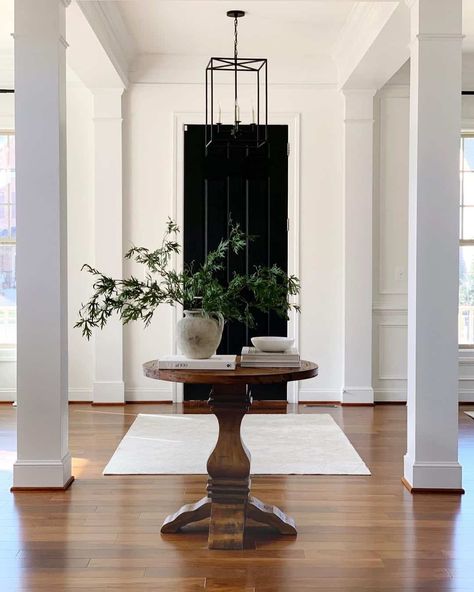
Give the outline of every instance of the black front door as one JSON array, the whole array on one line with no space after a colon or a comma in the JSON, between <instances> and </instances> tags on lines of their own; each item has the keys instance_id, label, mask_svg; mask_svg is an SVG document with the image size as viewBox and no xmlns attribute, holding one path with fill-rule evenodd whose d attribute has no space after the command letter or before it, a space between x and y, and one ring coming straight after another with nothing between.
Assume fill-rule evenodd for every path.
<instances>
[{"instance_id":1,"label":"black front door","mask_svg":"<svg viewBox=\"0 0 474 592\"><path fill-rule=\"evenodd\" d=\"M229 219L239 223L244 231L255 238L241 254L228 256L226 273L229 278L233 272L250 273L256 265L270 266L276 264L287 272L288 260L287 243L288 211L288 127L283 125L271 125L268 129L269 144L258 150L226 149L211 150L206 156L204 145L204 125L187 125L185 129L184 156L184 263L202 262L207 252L215 248L223 237L227 237ZM251 345L250 338L259 335L274 335L287 336L287 321L272 313L256 315L257 327L250 329L241 323L226 323L218 354L239 354L243 346ZM256 399L286 400L286 385L253 386L251 395ZM188 400L206 399L210 393L207 385L185 385L184 398Z\"/></svg>"}]
</instances>

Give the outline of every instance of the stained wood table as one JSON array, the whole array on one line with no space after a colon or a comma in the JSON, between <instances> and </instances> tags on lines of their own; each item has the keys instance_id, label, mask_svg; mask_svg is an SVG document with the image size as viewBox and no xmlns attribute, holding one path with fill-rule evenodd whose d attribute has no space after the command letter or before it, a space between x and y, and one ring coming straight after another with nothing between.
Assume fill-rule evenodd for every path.
<instances>
[{"instance_id":1,"label":"stained wood table","mask_svg":"<svg viewBox=\"0 0 474 592\"><path fill-rule=\"evenodd\" d=\"M219 424L219 433L216 445L207 462L208 479L207 495L194 504L185 505L176 512L166 518L161 529L161 533L175 533L185 525L210 517L208 544L209 549L242 549L246 519L273 526L283 535L296 535L295 522L276 506L269 505L250 495L250 453L241 439L241 422L251 405L251 385L282 383L315 377L318 373L318 365L304 360L299 368L243 368L238 365L236 369L223 371L211 370L159 370L158 360L144 363L144 374L150 378L183 383L212 384L208 403Z\"/></svg>"}]
</instances>

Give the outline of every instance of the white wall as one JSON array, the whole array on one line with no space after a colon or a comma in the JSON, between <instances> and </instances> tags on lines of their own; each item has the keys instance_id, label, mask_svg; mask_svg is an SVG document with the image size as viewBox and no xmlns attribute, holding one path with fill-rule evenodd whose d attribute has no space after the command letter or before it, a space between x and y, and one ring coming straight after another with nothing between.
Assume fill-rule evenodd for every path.
<instances>
[{"instance_id":1,"label":"white wall","mask_svg":"<svg viewBox=\"0 0 474 592\"><path fill-rule=\"evenodd\" d=\"M90 400L92 396L93 366L93 348L92 343L83 338L79 330L73 328L78 316L80 305L90 297L91 285L89 274L80 271L84 263L94 264L94 218L93 214L94 202L94 140L93 117L93 98L91 93L81 82L77 81L67 86L67 144L68 158L67 162L68 202L68 299L69 329L69 400Z\"/></svg>"},{"instance_id":2,"label":"white wall","mask_svg":"<svg viewBox=\"0 0 474 592\"><path fill-rule=\"evenodd\" d=\"M321 371L319 378L300 383L300 400L339 400L341 391L342 341L342 137L343 106L341 94L331 85L270 85L270 109L272 114L297 113L301 115L300 166L303 173L300 178L300 277L302 284L300 330L300 349L303 356L320 363ZM124 98L124 251L132 244L154 247L159 244L167 217L175 215L176 208L173 199L177 172L175 165L176 142L174 124L176 113L202 113L204 108L204 87L199 84L151 84L132 84ZM142 362L170 352L172 348L172 311L166 307L156 315L151 326L145 330L138 323L125 328L125 376L127 400L171 399L171 384L153 381L142 377ZM125 271L135 270L131 264Z\"/></svg>"},{"instance_id":3,"label":"white wall","mask_svg":"<svg viewBox=\"0 0 474 592\"><path fill-rule=\"evenodd\" d=\"M72 328L81 302L87 298L90 293L90 283L86 275L80 272L80 268L84 262L93 262L93 221L92 212L94 195L93 170L93 123L92 96L89 90L78 81L74 80L67 86L67 139L68 161L68 248L69 280L68 284L69 298L69 376L70 400L90 400L92 390L92 344L85 341L78 330ZM16 391L16 350L9 348L0 350L0 401L10 401L15 399ZM0 94L0 129L14 130L14 95Z\"/></svg>"},{"instance_id":4,"label":"white wall","mask_svg":"<svg viewBox=\"0 0 474 592\"><path fill-rule=\"evenodd\" d=\"M373 384L376 401L406 401L407 338L407 253L408 231L408 142L409 120L409 68L405 66L375 97L375 151L374 198L373 324ZM459 397L461 401L474 401L474 351L460 350ZM465 131L474 130L474 97L463 96L463 127ZM472 59L464 57L464 88L470 88L467 71Z\"/></svg>"},{"instance_id":5,"label":"white wall","mask_svg":"<svg viewBox=\"0 0 474 592\"><path fill-rule=\"evenodd\" d=\"M408 220L408 143L409 121L409 85L388 85L375 96L374 186L373 313L373 385L376 401L406 400L407 336L407 272Z\"/></svg>"}]
</instances>

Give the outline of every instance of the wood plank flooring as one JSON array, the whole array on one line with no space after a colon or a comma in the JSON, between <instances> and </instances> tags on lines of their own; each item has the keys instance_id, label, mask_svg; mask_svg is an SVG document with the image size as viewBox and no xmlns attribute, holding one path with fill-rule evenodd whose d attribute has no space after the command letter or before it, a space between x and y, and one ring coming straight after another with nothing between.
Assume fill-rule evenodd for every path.
<instances>
[{"instance_id":1,"label":"wood plank flooring","mask_svg":"<svg viewBox=\"0 0 474 592\"><path fill-rule=\"evenodd\" d=\"M191 592L305 592L309 591L346 592L412 592L474 592L474 421L460 411L460 455L464 470L465 495L409 495L400 482L405 444L405 406L378 406L374 408L353 408L289 407L289 412L332 414L372 471L372 476L295 476L255 477L252 481L253 494L281 507L297 520L298 538L283 538L264 527L250 528L244 552L213 551L207 550L207 532L199 524L182 534L160 536L159 529L164 517L181 505L203 497L206 476L102 476L102 470L137 413L172 413L183 410L171 405L128 405L124 408L99 408L88 405L70 405L70 441L76 481L67 492L9 492L15 443L15 408L0 404L0 592L28 591Z\"/></svg>"}]
</instances>

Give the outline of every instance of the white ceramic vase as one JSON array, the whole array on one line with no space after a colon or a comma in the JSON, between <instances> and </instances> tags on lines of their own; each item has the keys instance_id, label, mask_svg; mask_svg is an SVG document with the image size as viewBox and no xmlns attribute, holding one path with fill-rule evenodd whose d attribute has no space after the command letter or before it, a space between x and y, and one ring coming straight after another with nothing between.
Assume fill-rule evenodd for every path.
<instances>
[{"instance_id":1,"label":"white ceramic vase","mask_svg":"<svg viewBox=\"0 0 474 592\"><path fill-rule=\"evenodd\" d=\"M200 309L184 310L184 317L177 322L177 345L182 354L191 359L205 359L214 355L221 340L224 324L224 319L221 313L207 313Z\"/></svg>"}]
</instances>

